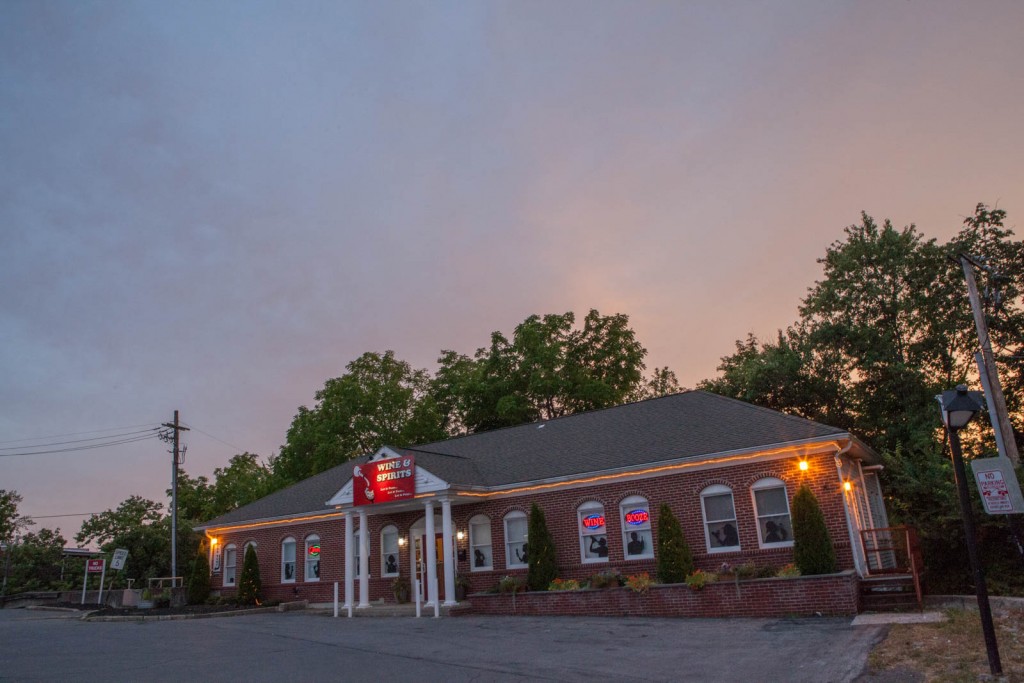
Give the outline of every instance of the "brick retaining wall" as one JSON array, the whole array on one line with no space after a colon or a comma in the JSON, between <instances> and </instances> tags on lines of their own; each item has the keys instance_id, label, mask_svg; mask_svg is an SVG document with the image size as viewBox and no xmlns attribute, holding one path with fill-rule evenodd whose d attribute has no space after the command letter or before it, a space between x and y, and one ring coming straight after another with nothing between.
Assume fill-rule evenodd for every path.
<instances>
[{"instance_id":1,"label":"brick retaining wall","mask_svg":"<svg viewBox=\"0 0 1024 683\"><path fill-rule=\"evenodd\" d=\"M840 616L855 615L858 610L858 580L854 571L846 571L839 574L810 577L757 579L752 580L715 582L696 592L684 584L653 585L647 594L637 594L627 587L592 590L518 593L514 597L510 594L474 594L468 598L473 608L459 614L526 615L535 616L625 616L680 617L741 617Z\"/></svg>"}]
</instances>

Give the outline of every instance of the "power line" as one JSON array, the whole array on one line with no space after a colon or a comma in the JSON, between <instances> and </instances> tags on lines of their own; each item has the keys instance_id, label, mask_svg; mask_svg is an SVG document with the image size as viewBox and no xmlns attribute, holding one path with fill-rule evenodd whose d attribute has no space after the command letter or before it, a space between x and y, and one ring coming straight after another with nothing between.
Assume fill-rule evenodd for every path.
<instances>
[{"instance_id":1,"label":"power line","mask_svg":"<svg viewBox=\"0 0 1024 683\"><path fill-rule=\"evenodd\" d=\"M34 520L41 519L47 519L69 517L79 517L103 514L98 512L91 512L87 513L72 513L57 515L28 515L28 517Z\"/></svg>"},{"instance_id":2,"label":"power line","mask_svg":"<svg viewBox=\"0 0 1024 683\"><path fill-rule=\"evenodd\" d=\"M41 441L45 440L90 434L95 434L105 432L120 431L145 427L153 427L155 423L142 424L122 427L102 429L71 433L62 434L39 437L8 440L0 441L0 444L15 443L27 441Z\"/></svg>"},{"instance_id":3,"label":"power line","mask_svg":"<svg viewBox=\"0 0 1024 683\"><path fill-rule=\"evenodd\" d=\"M31 455L40 455L75 452L89 450L145 441L158 438L160 433L154 430L152 433L95 444L83 445L66 448L30 451L11 453L0 453L0 457L13 457ZM35 448L32 445L25 448Z\"/></svg>"},{"instance_id":4,"label":"power line","mask_svg":"<svg viewBox=\"0 0 1024 683\"><path fill-rule=\"evenodd\" d=\"M185 423L193 430L198 432L212 439L237 450L240 453L246 453L251 452L249 450L223 440L197 427L193 424Z\"/></svg>"},{"instance_id":5,"label":"power line","mask_svg":"<svg viewBox=\"0 0 1024 683\"><path fill-rule=\"evenodd\" d=\"M35 448L45 448L62 445L76 444L122 438L134 435L149 433L158 430L157 426L149 429L108 435L101 437L95 437L66 441L36 444L21 446L12 446L0 447L0 451L17 450L21 450Z\"/></svg>"}]
</instances>

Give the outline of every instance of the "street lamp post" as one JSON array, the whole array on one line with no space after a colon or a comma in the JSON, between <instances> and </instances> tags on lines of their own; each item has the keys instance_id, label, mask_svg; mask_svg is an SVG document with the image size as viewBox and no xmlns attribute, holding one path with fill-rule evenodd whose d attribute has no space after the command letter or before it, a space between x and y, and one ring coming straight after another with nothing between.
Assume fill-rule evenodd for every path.
<instances>
[{"instance_id":1,"label":"street lamp post","mask_svg":"<svg viewBox=\"0 0 1024 683\"><path fill-rule=\"evenodd\" d=\"M984 573L978 553L973 517L967 484L967 480L958 431L966 426L981 409L980 392L968 392L966 385L958 385L955 390L943 392L938 398L942 409L943 421L949 435L955 479L964 527L969 559L974 577L978 605L991 673L995 675L1002 675L1002 670L991 612Z\"/></svg>"}]
</instances>

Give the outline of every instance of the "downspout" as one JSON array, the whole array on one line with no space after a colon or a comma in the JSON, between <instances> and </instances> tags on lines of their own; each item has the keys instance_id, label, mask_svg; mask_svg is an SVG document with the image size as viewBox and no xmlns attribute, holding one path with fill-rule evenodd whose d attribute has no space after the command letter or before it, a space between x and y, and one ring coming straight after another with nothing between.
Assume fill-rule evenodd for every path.
<instances>
[{"instance_id":1,"label":"downspout","mask_svg":"<svg viewBox=\"0 0 1024 683\"><path fill-rule=\"evenodd\" d=\"M859 530L855 529L855 525L852 521L847 493L844 486L843 465L843 456L852 448L853 442L851 438L846 445L836 451L834 456L839 482L842 492L843 508L856 571L862 577L866 575L866 563L863 555L859 537Z\"/></svg>"}]
</instances>

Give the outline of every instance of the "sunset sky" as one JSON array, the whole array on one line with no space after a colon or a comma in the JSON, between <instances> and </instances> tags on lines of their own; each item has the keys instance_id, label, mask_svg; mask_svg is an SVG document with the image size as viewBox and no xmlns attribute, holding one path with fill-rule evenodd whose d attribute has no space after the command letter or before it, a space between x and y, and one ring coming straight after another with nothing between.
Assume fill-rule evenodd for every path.
<instances>
[{"instance_id":1,"label":"sunset sky","mask_svg":"<svg viewBox=\"0 0 1024 683\"><path fill-rule=\"evenodd\" d=\"M765 338L796 320L798 302L822 272L816 261L864 211L945 241L980 201L1008 210L1011 227L1024 221L1024 3L903 0L756 2L533 2L341 2L4 0L0 7L0 486L23 494L22 512L40 517L102 511L135 493L162 501L170 476L170 456L157 440L71 453L2 457L27 445L101 436L169 421L177 408L188 425L186 471L207 475L244 449L269 457L280 447L297 408L362 352L391 349L415 366L432 370L440 349L470 353L534 313L625 313L649 352L648 367L669 365L687 388L716 373L717 364L748 331ZM77 516L39 519L73 537L83 518Z\"/></svg>"}]
</instances>

